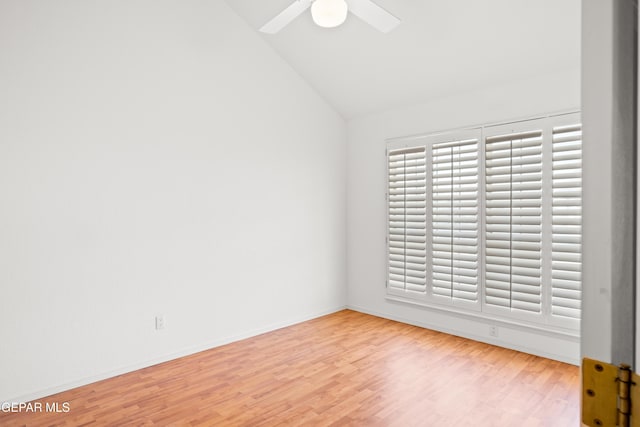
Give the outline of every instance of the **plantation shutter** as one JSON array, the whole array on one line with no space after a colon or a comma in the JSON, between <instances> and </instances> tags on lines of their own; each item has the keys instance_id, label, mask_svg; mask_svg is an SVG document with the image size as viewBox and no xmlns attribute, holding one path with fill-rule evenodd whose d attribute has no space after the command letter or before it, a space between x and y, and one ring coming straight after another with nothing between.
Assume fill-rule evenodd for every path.
<instances>
[{"instance_id":1,"label":"plantation shutter","mask_svg":"<svg viewBox=\"0 0 640 427\"><path fill-rule=\"evenodd\" d=\"M555 316L574 319L580 319L581 296L581 232L582 223L581 219L582 199L582 133L580 124L573 124L564 126L554 127L552 131L552 150L553 154L552 171L552 234L551 299L551 315Z\"/></svg>"},{"instance_id":2,"label":"plantation shutter","mask_svg":"<svg viewBox=\"0 0 640 427\"><path fill-rule=\"evenodd\" d=\"M388 156L388 286L390 290L406 292L426 292L426 286L426 170L426 149L422 147L389 151Z\"/></svg>"},{"instance_id":3,"label":"plantation shutter","mask_svg":"<svg viewBox=\"0 0 640 427\"><path fill-rule=\"evenodd\" d=\"M432 182L432 295L454 301L478 302L479 213L478 188L478 139L436 143L431 146Z\"/></svg>"},{"instance_id":4,"label":"plantation shutter","mask_svg":"<svg viewBox=\"0 0 640 427\"><path fill-rule=\"evenodd\" d=\"M486 137L485 143L485 216L485 303L487 307L499 310L517 311L536 315L542 312L542 132L538 130Z\"/></svg>"},{"instance_id":5,"label":"plantation shutter","mask_svg":"<svg viewBox=\"0 0 640 427\"><path fill-rule=\"evenodd\" d=\"M479 311L488 315L547 325L551 329L578 330L581 306L582 193L581 130L579 114L563 114L506 124L390 140L387 153L388 179L388 260L387 295L400 301L417 301L422 305L449 305L459 309Z\"/></svg>"}]
</instances>

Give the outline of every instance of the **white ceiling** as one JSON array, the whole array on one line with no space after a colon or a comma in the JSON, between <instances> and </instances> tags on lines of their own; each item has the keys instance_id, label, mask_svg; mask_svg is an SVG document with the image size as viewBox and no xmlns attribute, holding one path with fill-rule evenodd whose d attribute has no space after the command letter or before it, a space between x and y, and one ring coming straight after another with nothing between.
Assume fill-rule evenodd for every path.
<instances>
[{"instance_id":1,"label":"white ceiling","mask_svg":"<svg viewBox=\"0 0 640 427\"><path fill-rule=\"evenodd\" d=\"M389 34L380 33L350 13L345 24L335 29L323 29L313 24L308 11L276 35L261 34L264 40L304 78L345 118L425 102L431 99L511 81L526 79L541 74L580 69L580 0L374 0L381 6L401 19L401 24ZM295 0L225 0L255 31Z\"/></svg>"}]
</instances>

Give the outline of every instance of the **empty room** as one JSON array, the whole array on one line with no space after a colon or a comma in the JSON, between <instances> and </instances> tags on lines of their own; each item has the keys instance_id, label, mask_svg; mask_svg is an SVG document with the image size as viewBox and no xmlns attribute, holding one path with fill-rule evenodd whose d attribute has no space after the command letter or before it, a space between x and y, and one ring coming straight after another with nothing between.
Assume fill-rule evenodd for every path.
<instances>
[{"instance_id":1,"label":"empty room","mask_svg":"<svg viewBox=\"0 0 640 427\"><path fill-rule=\"evenodd\" d=\"M636 312L637 0L141 0L0 0L0 426L516 426L623 426L635 420Z\"/></svg>"}]
</instances>

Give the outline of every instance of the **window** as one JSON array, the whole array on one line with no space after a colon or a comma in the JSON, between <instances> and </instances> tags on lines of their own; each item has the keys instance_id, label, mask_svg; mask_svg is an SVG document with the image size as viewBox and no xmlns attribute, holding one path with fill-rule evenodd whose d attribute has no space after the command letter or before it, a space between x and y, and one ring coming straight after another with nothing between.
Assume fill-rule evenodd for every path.
<instances>
[{"instance_id":1,"label":"window","mask_svg":"<svg viewBox=\"0 0 640 427\"><path fill-rule=\"evenodd\" d=\"M580 320L581 284L581 232L582 222L581 217L582 195L582 162L581 127L577 124L571 125L554 127L552 145L553 158L552 175L552 227L551 278L551 313L554 318Z\"/></svg>"},{"instance_id":2,"label":"window","mask_svg":"<svg viewBox=\"0 0 640 427\"><path fill-rule=\"evenodd\" d=\"M578 114L568 114L514 123L393 141L388 148L388 294L407 299L455 307L528 322L543 323L564 328L579 329L581 286L581 129Z\"/></svg>"},{"instance_id":3,"label":"window","mask_svg":"<svg viewBox=\"0 0 640 427\"><path fill-rule=\"evenodd\" d=\"M542 211L543 207L542 148L543 137L542 130L534 130L485 137L485 301L488 311L500 314L508 312L517 313L525 319L529 314L538 315L542 314L542 244Z\"/></svg>"},{"instance_id":4,"label":"window","mask_svg":"<svg viewBox=\"0 0 640 427\"><path fill-rule=\"evenodd\" d=\"M479 238L478 146L479 138L470 138L435 143L431 144L431 209L432 213L431 228L431 252L432 274L431 290L434 298L456 305L477 306L479 301L478 284Z\"/></svg>"},{"instance_id":5,"label":"window","mask_svg":"<svg viewBox=\"0 0 640 427\"><path fill-rule=\"evenodd\" d=\"M392 289L404 292L413 292L424 293L426 288L426 170L425 151L424 147L391 151L388 156L388 167L389 175L388 184L388 244L389 270L388 286Z\"/></svg>"}]
</instances>

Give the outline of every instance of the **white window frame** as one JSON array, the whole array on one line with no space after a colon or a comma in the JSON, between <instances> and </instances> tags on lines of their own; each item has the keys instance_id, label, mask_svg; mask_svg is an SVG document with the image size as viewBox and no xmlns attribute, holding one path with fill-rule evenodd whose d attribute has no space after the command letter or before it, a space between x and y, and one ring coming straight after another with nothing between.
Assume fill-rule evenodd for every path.
<instances>
[{"instance_id":1,"label":"white window frame","mask_svg":"<svg viewBox=\"0 0 640 427\"><path fill-rule=\"evenodd\" d=\"M551 315L551 260L552 182L552 164L550 160L553 156L552 137L553 128L581 123L580 113L565 113L555 115L549 115L508 123L495 124L425 135L387 140L387 152L403 148L425 147L427 171L426 248L426 289L422 292L409 292L387 288L387 294L389 298L425 306L515 323L558 330L575 331L579 330L579 319ZM485 296L485 269L486 265L485 242L486 225L485 216L485 191L486 187L485 158L485 143L488 137L511 133L524 132L530 130L538 130L542 132L543 179L542 220L542 258L541 313L536 313L493 306L486 303ZM450 141L457 141L478 138L478 207L479 211L478 238L478 301L468 301L444 297L434 294L432 285L433 269L431 256L432 252L432 191L432 148L434 144ZM387 245L387 258L389 255L389 245ZM387 226L387 243L389 238ZM387 202L387 216L389 211Z\"/></svg>"}]
</instances>

